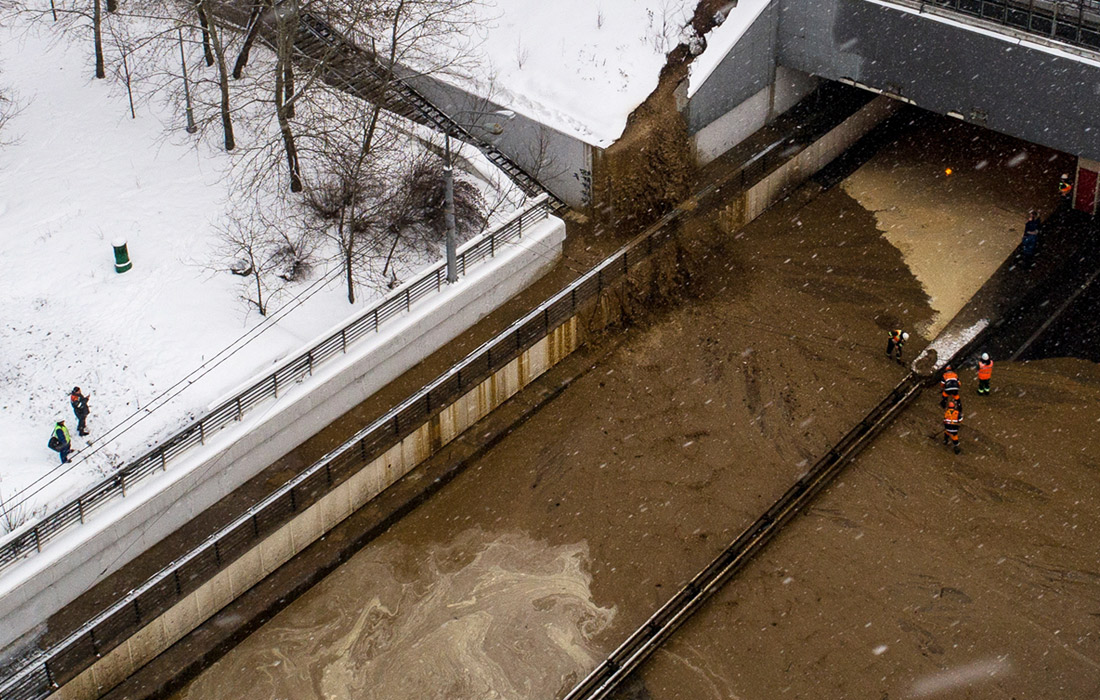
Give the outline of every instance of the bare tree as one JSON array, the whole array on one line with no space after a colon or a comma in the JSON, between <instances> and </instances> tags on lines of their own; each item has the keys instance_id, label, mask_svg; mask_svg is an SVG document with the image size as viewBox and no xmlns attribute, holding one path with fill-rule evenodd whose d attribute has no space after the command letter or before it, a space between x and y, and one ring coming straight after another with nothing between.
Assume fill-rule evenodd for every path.
<instances>
[{"instance_id":1,"label":"bare tree","mask_svg":"<svg viewBox=\"0 0 1100 700\"><path fill-rule=\"evenodd\" d=\"M287 4L285 11L276 11L276 54L274 84L274 97L275 111L287 161L291 192L301 192L303 188L298 152L290 120L294 115L294 88L292 54L293 41L297 33L298 23L298 6L292 2Z\"/></svg>"},{"instance_id":2,"label":"bare tree","mask_svg":"<svg viewBox=\"0 0 1100 700\"><path fill-rule=\"evenodd\" d=\"M220 98L220 112L223 134L223 142L226 151L232 151L236 146L230 102L229 75L226 62L224 46L216 23L208 20L214 14L210 11L211 0L195 0L196 12L203 30L204 44L204 53L208 54L212 50L217 69Z\"/></svg>"},{"instance_id":3,"label":"bare tree","mask_svg":"<svg viewBox=\"0 0 1100 700\"><path fill-rule=\"evenodd\" d=\"M231 209L231 215L218 227L219 244L216 250L217 266L223 270L224 260L230 260L229 269L234 274L245 277L248 281L242 298L262 315L266 316L271 296L282 288L282 282L288 281L288 261L296 266L303 263L303 250L287 250L293 247L293 241L287 238L284 227L275 223L276 218L262 208L254 206L249 208Z\"/></svg>"}]
</instances>

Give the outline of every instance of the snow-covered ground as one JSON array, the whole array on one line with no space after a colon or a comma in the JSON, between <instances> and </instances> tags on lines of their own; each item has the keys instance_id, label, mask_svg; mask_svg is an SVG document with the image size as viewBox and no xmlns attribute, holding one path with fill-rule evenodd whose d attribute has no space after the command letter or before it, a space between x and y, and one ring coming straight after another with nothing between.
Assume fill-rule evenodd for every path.
<instances>
[{"instance_id":1,"label":"snow-covered ground","mask_svg":"<svg viewBox=\"0 0 1100 700\"><path fill-rule=\"evenodd\" d=\"M482 8L486 37L481 49L482 57L475 78L483 91L492 82L493 100L599 147L607 147L622 134L628 115L655 89L667 52L683 40L683 29L689 21L699 0L495 0Z\"/></svg>"},{"instance_id":2,"label":"snow-covered ground","mask_svg":"<svg viewBox=\"0 0 1100 700\"><path fill-rule=\"evenodd\" d=\"M0 301L0 430L5 454L0 464L0 496L11 503L51 482L30 501L39 512L99 478L106 469L142 452L266 367L310 343L315 337L381 294L363 293L354 308L348 304L341 283L318 284L326 269L291 287L278 302L297 306L174 399L171 410L160 410L74 468L60 469L46 442L55 419L65 418L75 437L75 422L66 397L74 385L91 394L91 438L101 435L194 372L242 336L266 322L241 300L241 279L216 268L215 231L228 207L230 160L213 141L197 143L181 129L182 115L158 98L138 103L137 119L131 119L125 90L116 82L91 80L91 42L57 34L46 24L31 28L10 23L0 29L0 87L23 107L0 136L8 145L0 147ZM605 146L620 135L628 115L653 89L666 52L681 40L695 0L499 0L486 3L477 58L494 85L492 98ZM114 273L111 242L124 237L135 267L124 275Z\"/></svg>"},{"instance_id":3,"label":"snow-covered ground","mask_svg":"<svg viewBox=\"0 0 1100 700\"><path fill-rule=\"evenodd\" d=\"M0 257L6 269L0 277L0 349L0 427L5 453L0 465L0 495L10 506L34 491L33 510L57 502L179 428L237 386L383 295L382 283L360 289L356 305L349 304L337 270L318 269L308 280L290 286L271 308L286 306L294 309L271 324L242 301L242 279L226 272L227 261L218 255L216 229L227 208L230 158L209 143L196 142L180 128L181 115L154 99L131 119L125 91L118 83L91 80L90 50L55 35L48 26L0 29L0 86L21 108L0 137L10 144L0 149ZM77 449L85 448L66 397L74 385L91 394L90 436L93 440L201 368L203 375L170 403L96 451L87 450L65 469L46 445L54 420L66 419ZM134 269L115 274L112 241L126 239ZM241 337L269 325L267 330L210 369L209 360ZM403 279L438 256L408 258L398 270Z\"/></svg>"}]
</instances>

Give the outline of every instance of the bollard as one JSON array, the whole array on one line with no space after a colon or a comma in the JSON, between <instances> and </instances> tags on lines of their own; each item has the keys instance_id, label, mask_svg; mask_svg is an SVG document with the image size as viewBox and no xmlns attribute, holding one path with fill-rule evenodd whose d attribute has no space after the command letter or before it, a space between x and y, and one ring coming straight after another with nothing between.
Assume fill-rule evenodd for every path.
<instances>
[{"instance_id":1,"label":"bollard","mask_svg":"<svg viewBox=\"0 0 1100 700\"><path fill-rule=\"evenodd\" d=\"M132 268L132 263L129 258L127 247L127 243L125 239L115 239L112 243L114 249L115 265L116 273L124 273Z\"/></svg>"}]
</instances>

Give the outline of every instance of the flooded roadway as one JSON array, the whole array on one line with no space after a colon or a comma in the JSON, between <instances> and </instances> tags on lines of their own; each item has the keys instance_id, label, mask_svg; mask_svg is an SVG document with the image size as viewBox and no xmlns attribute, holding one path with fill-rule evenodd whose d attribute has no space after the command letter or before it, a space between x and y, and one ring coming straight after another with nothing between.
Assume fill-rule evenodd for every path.
<instances>
[{"instance_id":1,"label":"flooded roadway","mask_svg":"<svg viewBox=\"0 0 1100 700\"><path fill-rule=\"evenodd\" d=\"M887 329L902 326L927 335L952 314L1016 244L1028 207L1052 207L1058 156L946 120L929 118L874 157L841 186L819 193L810 185L738 233L723 232L710 212L697 212L690 226L706 228L722 241L690 288L691 298L627 331L608 357L434 496L196 679L179 698L547 698L560 695L713 556L895 384L905 370L881 358ZM999 447L986 454L969 446L955 462L935 446L937 416L908 416L866 459L885 458L890 472L871 467L852 501L846 478L800 525L826 539L781 537L788 559L767 553L717 601L642 673L651 697L773 697L788 689L793 697L905 695L930 656L947 668L984 661L955 651L919 618L931 605L943 625L976 593L933 566L966 569L966 554L1008 547L997 535L997 512L982 510L984 527L968 549L966 520L951 523L947 543L932 537L946 514L969 513L974 504L1023 503L1031 507L1052 501L1056 483L1030 484L1021 466L1035 454L1013 454L1025 425L980 427L982 411L972 408L973 440ZM1026 651L1047 619L1037 613L1017 622L1005 605L980 607L986 625ZM993 401L1011 400L1014 369L999 367ZM917 261L961 257L968 263L949 275ZM925 519L904 516L912 493L924 493ZM1095 377L1078 378L1069 403L1100 386ZM1021 547L1032 536L1058 547L1038 530L1014 528ZM902 502L876 513L882 488ZM835 589L804 583L823 571ZM996 568L990 563L982 588L996 588ZM1017 386L1045 382L1045 376L1020 375ZM928 574L903 565L908 558L928 563ZM889 525L865 540L861 534L880 521ZM1074 504L1058 502L1069 524ZM891 663L892 675L875 665L881 658ZM1068 392L1073 381L1053 378Z\"/></svg>"}]
</instances>

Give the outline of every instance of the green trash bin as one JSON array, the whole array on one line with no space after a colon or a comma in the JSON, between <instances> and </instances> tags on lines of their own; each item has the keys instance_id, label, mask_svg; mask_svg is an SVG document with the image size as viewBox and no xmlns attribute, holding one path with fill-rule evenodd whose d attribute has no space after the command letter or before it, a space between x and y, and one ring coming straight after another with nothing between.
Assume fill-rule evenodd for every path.
<instances>
[{"instance_id":1,"label":"green trash bin","mask_svg":"<svg viewBox=\"0 0 1100 700\"><path fill-rule=\"evenodd\" d=\"M124 239L115 239L112 243L114 249L115 265L116 273L124 273L132 268L132 263L129 257L127 247L127 241Z\"/></svg>"}]
</instances>

